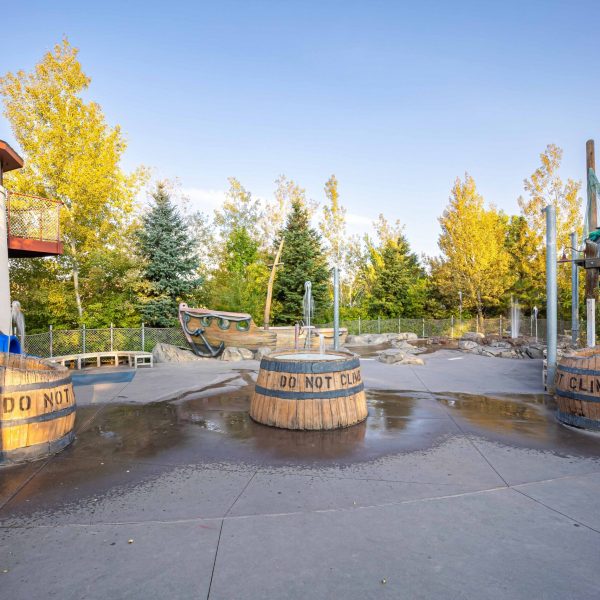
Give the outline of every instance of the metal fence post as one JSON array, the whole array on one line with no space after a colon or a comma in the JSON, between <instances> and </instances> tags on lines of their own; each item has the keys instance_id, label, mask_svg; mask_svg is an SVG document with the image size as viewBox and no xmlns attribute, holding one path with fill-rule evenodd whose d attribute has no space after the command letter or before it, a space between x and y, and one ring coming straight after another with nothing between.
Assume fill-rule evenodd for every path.
<instances>
[{"instance_id":1,"label":"metal fence post","mask_svg":"<svg viewBox=\"0 0 600 600\"><path fill-rule=\"evenodd\" d=\"M85 354L86 352L86 328L85 324L83 324L81 333L82 343L82 353Z\"/></svg>"},{"instance_id":2,"label":"metal fence post","mask_svg":"<svg viewBox=\"0 0 600 600\"><path fill-rule=\"evenodd\" d=\"M503 332L502 321L502 315L500 315L499 322L499 334L502 339Z\"/></svg>"},{"instance_id":3,"label":"metal fence post","mask_svg":"<svg viewBox=\"0 0 600 600\"><path fill-rule=\"evenodd\" d=\"M381 319L379 315L378 317L378 332L380 335L381 331Z\"/></svg>"},{"instance_id":4,"label":"metal fence post","mask_svg":"<svg viewBox=\"0 0 600 600\"><path fill-rule=\"evenodd\" d=\"M142 347L142 351L145 351L145 326L144 322L142 322L141 329L141 335Z\"/></svg>"},{"instance_id":5,"label":"metal fence post","mask_svg":"<svg viewBox=\"0 0 600 600\"><path fill-rule=\"evenodd\" d=\"M358 335L361 335L361 318L359 315L358 320Z\"/></svg>"},{"instance_id":6,"label":"metal fence post","mask_svg":"<svg viewBox=\"0 0 600 600\"><path fill-rule=\"evenodd\" d=\"M113 352L114 350L114 326L112 322L111 321L110 328L110 351Z\"/></svg>"},{"instance_id":7,"label":"metal fence post","mask_svg":"<svg viewBox=\"0 0 600 600\"><path fill-rule=\"evenodd\" d=\"M454 337L454 319L452 314L451 316L451 339L455 338Z\"/></svg>"},{"instance_id":8,"label":"metal fence post","mask_svg":"<svg viewBox=\"0 0 600 600\"><path fill-rule=\"evenodd\" d=\"M591 348L595 347L595 298L589 298L586 300L587 316L587 347Z\"/></svg>"},{"instance_id":9,"label":"metal fence post","mask_svg":"<svg viewBox=\"0 0 600 600\"><path fill-rule=\"evenodd\" d=\"M53 328L52 323L49 327L49 353L51 359L53 356Z\"/></svg>"},{"instance_id":10,"label":"metal fence post","mask_svg":"<svg viewBox=\"0 0 600 600\"><path fill-rule=\"evenodd\" d=\"M422 337L424 340L425 336L425 320L423 317L422 322Z\"/></svg>"}]
</instances>

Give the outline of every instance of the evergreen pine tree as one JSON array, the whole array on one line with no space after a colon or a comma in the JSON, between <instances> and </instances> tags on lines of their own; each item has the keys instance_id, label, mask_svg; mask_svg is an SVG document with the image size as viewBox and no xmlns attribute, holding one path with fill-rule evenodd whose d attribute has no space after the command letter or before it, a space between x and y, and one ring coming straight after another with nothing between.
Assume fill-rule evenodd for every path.
<instances>
[{"instance_id":1,"label":"evergreen pine tree","mask_svg":"<svg viewBox=\"0 0 600 600\"><path fill-rule=\"evenodd\" d=\"M328 311L328 285L329 274L320 236L309 224L309 212L299 200L294 200L284 228L279 235L285 237L281 258L282 266L278 272L274 287L275 320L280 323L289 324L301 321L303 316L303 306L304 286L306 281L311 281L315 308L315 323Z\"/></svg>"},{"instance_id":2,"label":"evergreen pine tree","mask_svg":"<svg viewBox=\"0 0 600 600\"><path fill-rule=\"evenodd\" d=\"M151 326L166 327L176 324L178 302L191 292L199 283L196 273L198 266L198 259L191 246L189 234L185 222L171 201L164 183L158 183L156 191L152 194L154 201L150 211L143 216L141 229L138 234L138 249L145 262L143 269L142 298L141 311L145 322Z\"/></svg>"},{"instance_id":3,"label":"evergreen pine tree","mask_svg":"<svg viewBox=\"0 0 600 600\"><path fill-rule=\"evenodd\" d=\"M383 247L380 251L378 263L369 299L370 311L372 315L392 318L401 316L408 317L416 317L421 315L425 300L426 284L425 273L419 264L417 256L410 251L409 243L404 235L399 233L397 237L386 240Z\"/></svg>"}]
</instances>

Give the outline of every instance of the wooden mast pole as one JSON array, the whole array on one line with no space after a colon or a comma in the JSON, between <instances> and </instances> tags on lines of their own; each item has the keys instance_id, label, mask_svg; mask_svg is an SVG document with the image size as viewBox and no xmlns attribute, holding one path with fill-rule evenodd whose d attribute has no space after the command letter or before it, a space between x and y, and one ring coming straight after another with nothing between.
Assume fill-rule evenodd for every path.
<instances>
[{"instance_id":1,"label":"wooden mast pole","mask_svg":"<svg viewBox=\"0 0 600 600\"><path fill-rule=\"evenodd\" d=\"M588 226L589 234L598 228L597 215L597 199L595 190L589 188L589 168L595 170L595 153L594 140L588 140L586 143L586 179L590 196L589 199ZM598 269L586 269L586 276L585 295L587 300L593 298L598 299L598 291L599 273ZM585 259L598 257L598 245L590 241L586 241L585 250Z\"/></svg>"},{"instance_id":2,"label":"wooden mast pole","mask_svg":"<svg viewBox=\"0 0 600 600\"><path fill-rule=\"evenodd\" d=\"M275 258L274 262L272 266L268 284L264 315L264 329L268 331L270 324L270 314L272 299L273 288L277 266L281 265L280 260L284 242L284 237L282 236Z\"/></svg>"}]
</instances>

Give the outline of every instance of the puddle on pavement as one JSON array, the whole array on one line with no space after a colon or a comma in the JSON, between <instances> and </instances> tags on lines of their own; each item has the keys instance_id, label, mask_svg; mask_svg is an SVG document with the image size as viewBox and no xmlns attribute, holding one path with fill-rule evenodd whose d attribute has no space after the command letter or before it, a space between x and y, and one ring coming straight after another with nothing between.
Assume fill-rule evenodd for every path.
<instances>
[{"instance_id":1,"label":"puddle on pavement","mask_svg":"<svg viewBox=\"0 0 600 600\"><path fill-rule=\"evenodd\" d=\"M79 429L74 444L55 457L13 500L23 514L43 506L61 503L66 489L70 500L97 498L110 490L118 495L136 486L177 469L184 480L197 465L235 470L247 466L309 466L317 469L335 465L340 467L396 454L427 451L458 435L466 434L513 447L541 450L563 456L600 457L600 436L581 432L561 425L554 418L554 401L546 396L486 396L367 390L369 417L365 422L350 428L327 432L299 432L272 428L253 422L248 415L252 384L232 391L226 380L193 396L170 402L160 402L143 405L128 404L82 407L78 409L77 421ZM0 498L9 499L14 491L8 484L24 467L0 469Z\"/></svg>"},{"instance_id":2,"label":"puddle on pavement","mask_svg":"<svg viewBox=\"0 0 600 600\"><path fill-rule=\"evenodd\" d=\"M319 432L291 431L268 427L254 422L247 416L253 386L249 385L232 391L224 381L194 396L175 401L136 405L132 404L106 405L99 411L97 405L78 408L78 429L75 443L57 456L58 460L74 459L103 466L102 471L108 475L112 465L117 472L124 463L144 463L162 465L228 464L269 466L286 465L344 465L372 460L394 454L428 450L457 435L468 434L511 446L544 450L561 455L600 456L600 436L587 434L561 425L554 418L554 401L546 396L481 396L462 394L441 394L368 390L369 417L364 423L345 429ZM82 468L81 478L94 476Z\"/></svg>"},{"instance_id":3,"label":"puddle on pavement","mask_svg":"<svg viewBox=\"0 0 600 600\"><path fill-rule=\"evenodd\" d=\"M60 457L81 459L156 462L162 464L185 464L230 463L256 465L306 464L348 464L397 453L426 450L455 435L466 433L515 446L549 450L561 454L599 455L599 436L589 436L558 424L554 418L554 402L547 396L479 396L463 394L440 394L368 390L369 417L366 422L346 429L318 432L291 431L268 427L251 421L248 414L252 385L234 390L224 390L228 382L223 382L199 394L176 401L138 405L126 404L105 406L83 431L78 431L76 442L62 453ZM92 406L78 409L78 421L83 424L91 414Z\"/></svg>"}]
</instances>

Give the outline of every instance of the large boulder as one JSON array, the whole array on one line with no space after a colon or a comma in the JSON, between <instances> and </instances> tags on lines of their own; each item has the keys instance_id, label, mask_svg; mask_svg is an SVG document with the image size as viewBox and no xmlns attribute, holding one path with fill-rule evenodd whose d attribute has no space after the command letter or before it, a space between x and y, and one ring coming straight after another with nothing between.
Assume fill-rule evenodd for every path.
<instances>
[{"instance_id":1,"label":"large boulder","mask_svg":"<svg viewBox=\"0 0 600 600\"><path fill-rule=\"evenodd\" d=\"M408 354L419 354L427 351L426 348L415 346L404 340L392 340L392 346L403 351Z\"/></svg>"},{"instance_id":2,"label":"large boulder","mask_svg":"<svg viewBox=\"0 0 600 600\"><path fill-rule=\"evenodd\" d=\"M392 364L400 362L405 359L406 355L402 350L396 349L389 349L379 353L377 360L384 363L388 364Z\"/></svg>"},{"instance_id":3,"label":"large boulder","mask_svg":"<svg viewBox=\"0 0 600 600\"><path fill-rule=\"evenodd\" d=\"M467 332L462 335L461 340L472 341L474 341L480 343L484 340L485 336L482 333L478 332Z\"/></svg>"},{"instance_id":4,"label":"large boulder","mask_svg":"<svg viewBox=\"0 0 600 600\"><path fill-rule=\"evenodd\" d=\"M398 364L409 365L423 365L425 364L423 359L413 356L407 356Z\"/></svg>"},{"instance_id":5,"label":"large boulder","mask_svg":"<svg viewBox=\"0 0 600 600\"><path fill-rule=\"evenodd\" d=\"M528 357L532 359L540 359L544 358L544 346L537 344L532 344L524 348L524 350Z\"/></svg>"},{"instance_id":6,"label":"large boulder","mask_svg":"<svg viewBox=\"0 0 600 600\"><path fill-rule=\"evenodd\" d=\"M388 342L392 339L395 339L398 334L365 334L361 335L349 335L346 339L345 345L354 346L381 345Z\"/></svg>"},{"instance_id":7,"label":"large boulder","mask_svg":"<svg viewBox=\"0 0 600 600\"><path fill-rule=\"evenodd\" d=\"M220 357L221 360L229 362L236 362L244 360L252 360L254 357L253 352L245 348L237 347L226 347Z\"/></svg>"},{"instance_id":8,"label":"large boulder","mask_svg":"<svg viewBox=\"0 0 600 600\"><path fill-rule=\"evenodd\" d=\"M269 355L272 351L272 349L266 346L262 346L257 349L254 354L254 359L260 361L264 357Z\"/></svg>"},{"instance_id":9,"label":"large boulder","mask_svg":"<svg viewBox=\"0 0 600 600\"><path fill-rule=\"evenodd\" d=\"M392 348L379 353L378 358L379 361L387 364L416 365L424 365L424 361L421 359L409 354L407 354L402 350Z\"/></svg>"},{"instance_id":10,"label":"large boulder","mask_svg":"<svg viewBox=\"0 0 600 600\"><path fill-rule=\"evenodd\" d=\"M488 341L488 345L492 347L505 349L506 350L513 348L512 344L507 341L501 340L495 340L493 341Z\"/></svg>"},{"instance_id":11,"label":"large boulder","mask_svg":"<svg viewBox=\"0 0 600 600\"><path fill-rule=\"evenodd\" d=\"M479 347L479 346L476 341L460 339L458 343L458 346L460 350L469 351L471 351Z\"/></svg>"},{"instance_id":12,"label":"large boulder","mask_svg":"<svg viewBox=\"0 0 600 600\"><path fill-rule=\"evenodd\" d=\"M412 332L404 332L397 334L392 334L397 336L396 340L397 339L402 340L416 340L418 339L418 335Z\"/></svg>"},{"instance_id":13,"label":"large boulder","mask_svg":"<svg viewBox=\"0 0 600 600\"><path fill-rule=\"evenodd\" d=\"M164 343L158 343L152 351L153 361L157 363L177 363L199 361L209 359L197 356L190 350Z\"/></svg>"}]
</instances>

